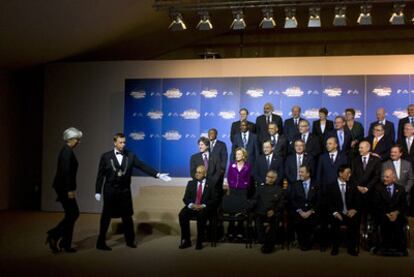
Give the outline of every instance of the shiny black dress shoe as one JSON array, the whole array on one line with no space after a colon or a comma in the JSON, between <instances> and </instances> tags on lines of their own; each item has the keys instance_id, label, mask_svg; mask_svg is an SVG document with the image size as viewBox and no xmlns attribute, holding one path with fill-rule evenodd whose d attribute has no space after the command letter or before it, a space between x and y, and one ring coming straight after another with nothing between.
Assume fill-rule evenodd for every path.
<instances>
[{"instance_id":1,"label":"shiny black dress shoe","mask_svg":"<svg viewBox=\"0 0 414 277\"><path fill-rule=\"evenodd\" d=\"M110 251L113 249L111 248L104 243L97 243L96 248L96 249L106 251Z\"/></svg>"},{"instance_id":2,"label":"shiny black dress shoe","mask_svg":"<svg viewBox=\"0 0 414 277\"><path fill-rule=\"evenodd\" d=\"M130 242L126 244L128 247L133 248L137 248L137 244L134 242Z\"/></svg>"},{"instance_id":3,"label":"shiny black dress shoe","mask_svg":"<svg viewBox=\"0 0 414 277\"><path fill-rule=\"evenodd\" d=\"M52 253L58 253L60 251L57 245L57 239L56 239L52 236L49 234L48 234L45 244L48 244L49 247L52 251Z\"/></svg>"},{"instance_id":4,"label":"shiny black dress shoe","mask_svg":"<svg viewBox=\"0 0 414 277\"><path fill-rule=\"evenodd\" d=\"M191 241L183 240L182 239L181 245L180 243L179 249L184 249L188 248L192 246Z\"/></svg>"}]
</instances>

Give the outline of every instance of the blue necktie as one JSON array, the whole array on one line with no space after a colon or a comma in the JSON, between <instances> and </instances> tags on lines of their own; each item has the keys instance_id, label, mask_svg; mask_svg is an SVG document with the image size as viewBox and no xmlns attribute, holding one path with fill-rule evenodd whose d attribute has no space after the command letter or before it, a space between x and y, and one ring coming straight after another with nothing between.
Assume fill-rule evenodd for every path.
<instances>
[{"instance_id":1,"label":"blue necktie","mask_svg":"<svg viewBox=\"0 0 414 277\"><path fill-rule=\"evenodd\" d=\"M342 152L343 144L343 132L341 131L338 132L339 138L339 143L340 149Z\"/></svg>"}]
</instances>

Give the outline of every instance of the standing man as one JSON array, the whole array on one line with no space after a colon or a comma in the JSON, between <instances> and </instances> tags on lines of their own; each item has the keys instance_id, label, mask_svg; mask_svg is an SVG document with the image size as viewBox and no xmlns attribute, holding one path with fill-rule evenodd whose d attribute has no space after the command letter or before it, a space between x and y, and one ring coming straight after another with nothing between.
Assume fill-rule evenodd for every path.
<instances>
[{"instance_id":1,"label":"standing man","mask_svg":"<svg viewBox=\"0 0 414 277\"><path fill-rule=\"evenodd\" d=\"M341 153L345 153L347 156L351 147L351 143L352 139L351 133L349 131L345 130L345 118L342 116L337 116L335 119L334 123L335 125L335 129L328 132L326 135L325 139L332 137L336 137L338 144L338 149Z\"/></svg>"},{"instance_id":2,"label":"standing man","mask_svg":"<svg viewBox=\"0 0 414 277\"><path fill-rule=\"evenodd\" d=\"M60 223L55 227L47 232L48 233L47 242L53 253L57 253L61 248L66 252L73 253L77 250L71 246L74 227L76 221L79 216L79 210L76 199L76 193L75 193L77 185L76 178L78 166L78 162L74 153L73 149L79 144L83 134L81 131L72 127L64 130L63 137L65 143L59 154L58 160L57 171L54 179L53 186L57 194L57 201L61 202L64 210L64 217ZM57 244L60 239L59 245Z\"/></svg>"},{"instance_id":3,"label":"standing man","mask_svg":"<svg viewBox=\"0 0 414 277\"><path fill-rule=\"evenodd\" d=\"M288 142L286 138L283 134L279 134L278 129L278 127L276 123L270 123L268 126L268 132L266 136L264 138L265 140L260 144L262 144L266 141L271 141L271 142L273 146L274 153L278 156L282 157L284 160L288 152Z\"/></svg>"},{"instance_id":4,"label":"standing man","mask_svg":"<svg viewBox=\"0 0 414 277\"><path fill-rule=\"evenodd\" d=\"M304 119L300 117L301 111L301 110L300 106L294 105L291 110L292 116L292 118L286 119L284 123L284 133L289 143L293 143L292 142L296 136L300 133L299 130L299 122Z\"/></svg>"},{"instance_id":5,"label":"standing man","mask_svg":"<svg viewBox=\"0 0 414 277\"><path fill-rule=\"evenodd\" d=\"M404 123L403 137L398 139L398 144L402 146L402 149L403 153L402 158L411 162L414 170L414 126L410 123Z\"/></svg>"},{"instance_id":6,"label":"standing man","mask_svg":"<svg viewBox=\"0 0 414 277\"><path fill-rule=\"evenodd\" d=\"M267 102L264 106L264 114L256 118L256 133L258 137L259 142L261 143L265 141L265 137L267 133L268 129L268 125L272 122L276 124L277 124L279 134L283 134L283 126L282 119L279 115L273 114L274 108L272 104Z\"/></svg>"},{"instance_id":7,"label":"standing man","mask_svg":"<svg viewBox=\"0 0 414 277\"><path fill-rule=\"evenodd\" d=\"M248 130L248 125L247 121L242 121L240 127L240 132L236 135L235 140L232 146L231 160L234 161L235 159L235 150L240 147L245 149L247 151L248 155L248 163L253 166L259 154L258 141L256 135L252 133Z\"/></svg>"},{"instance_id":8,"label":"standing man","mask_svg":"<svg viewBox=\"0 0 414 277\"><path fill-rule=\"evenodd\" d=\"M284 172L283 159L279 156L275 154L273 150L273 146L270 140L264 142L262 147L263 153L262 155L259 155L254 166L253 174L256 186L264 185L266 179L266 175L269 170L273 170L277 172L277 176L276 185L282 186L284 176Z\"/></svg>"},{"instance_id":9,"label":"standing man","mask_svg":"<svg viewBox=\"0 0 414 277\"><path fill-rule=\"evenodd\" d=\"M395 130L393 122L389 121L385 119L386 113L384 108L378 108L376 112L376 115L377 121L372 122L370 125L369 131L369 135L373 134L373 130L375 125L378 124L382 124L384 127L385 131L384 136L391 138L392 141L395 141Z\"/></svg>"},{"instance_id":10,"label":"standing man","mask_svg":"<svg viewBox=\"0 0 414 277\"><path fill-rule=\"evenodd\" d=\"M232 123L231 128L230 138L232 143L234 143L234 139L237 134L240 130L240 125L242 121L247 121L249 131L253 133L256 133L256 128L254 123L247 120L248 115L249 113L247 109L248 108L241 108L239 112L240 118L240 120Z\"/></svg>"},{"instance_id":11,"label":"standing man","mask_svg":"<svg viewBox=\"0 0 414 277\"><path fill-rule=\"evenodd\" d=\"M376 124L375 126L374 124L373 132L372 136L367 139L371 144L372 148L371 150L372 154L384 161L388 160L390 152L390 149L393 143L391 139L391 138L385 136L385 132L384 125L380 124Z\"/></svg>"},{"instance_id":12,"label":"standing man","mask_svg":"<svg viewBox=\"0 0 414 277\"><path fill-rule=\"evenodd\" d=\"M316 175L314 173L314 161L312 157L306 153L305 149L306 149L305 143L302 139L298 139L293 142L294 148L294 153L288 156L285 162L285 176L287 179L289 184L288 188L299 180L300 180L300 174L299 170L301 166L305 166L309 167L310 171L308 172L312 175Z\"/></svg>"},{"instance_id":13,"label":"standing man","mask_svg":"<svg viewBox=\"0 0 414 277\"><path fill-rule=\"evenodd\" d=\"M106 235L110 222L111 218L121 217L124 225L124 234L127 246L136 249L135 236L132 217L133 213L133 209L131 193L131 177L133 168L138 168L149 175L167 182L172 179L165 173L159 173L154 169L143 162L132 152L125 149L126 139L124 133L116 133L113 139L114 143L114 149L106 153L102 154L99 165L96 186L96 192L95 197L97 201L101 201L101 195L103 192L103 208L100 221L100 228L96 248L100 250L112 250L106 243Z\"/></svg>"},{"instance_id":14,"label":"standing man","mask_svg":"<svg viewBox=\"0 0 414 277\"><path fill-rule=\"evenodd\" d=\"M309 132L309 121L305 119L299 121L299 133L295 135L292 142L294 142L299 139L303 140L305 142L305 146L306 152L308 155L312 157L312 159L316 161L321 153L320 141L318 137L312 133ZM291 144L292 147L291 147L290 151L292 152L294 144Z\"/></svg>"},{"instance_id":15,"label":"standing man","mask_svg":"<svg viewBox=\"0 0 414 277\"><path fill-rule=\"evenodd\" d=\"M218 182L218 186L223 185L223 182L228 160L228 154L227 147L225 143L217 139L217 131L215 128L211 128L208 132L208 134L210 142L210 152L212 156L216 156L219 162L221 171L220 172L220 176Z\"/></svg>"},{"instance_id":16,"label":"standing man","mask_svg":"<svg viewBox=\"0 0 414 277\"><path fill-rule=\"evenodd\" d=\"M410 104L409 106L408 104L407 110L408 116L399 120L398 127L398 139L403 139L403 133L404 127L406 123L411 123L414 127L414 104Z\"/></svg>"}]
</instances>

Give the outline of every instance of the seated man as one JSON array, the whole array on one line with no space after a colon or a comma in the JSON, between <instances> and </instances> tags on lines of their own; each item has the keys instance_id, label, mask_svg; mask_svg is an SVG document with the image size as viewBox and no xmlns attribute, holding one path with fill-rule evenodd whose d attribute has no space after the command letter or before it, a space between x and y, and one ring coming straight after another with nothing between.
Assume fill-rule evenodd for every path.
<instances>
[{"instance_id":1,"label":"seated man","mask_svg":"<svg viewBox=\"0 0 414 277\"><path fill-rule=\"evenodd\" d=\"M291 190L291 197L290 195L294 223L300 248L304 251L310 250L312 247L315 228L318 224L319 208L319 187L313 178L312 180L311 177L310 166L302 165L299 169L300 180L294 183Z\"/></svg>"},{"instance_id":2,"label":"seated man","mask_svg":"<svg viewBox=\"0 0 414 277\"><path fill-rule=\"evenodd\" d=\"M407 252L404 231L404 227L406 223L405 212L407 206L405 189L396 183L396 179L395 172L391 169L386 169L383 174L383 183L377 190L375 200L376 207L378 212L377 217L377 221L380 227L381 242L378 249L374 250L374 253L382 253L392 251L397 251L402 253L406 256Z\"/></svg>"},{"instance_id":3,"label":"seated man","mask_svg":"<svg viewBox=\"0 0 414 277\"><path fill-rule=\"evenodd\" d=\"M331 215L332 233L332 248L331 255L335 256L339 254L340 238L340 229L344 224L347 228L346 231L348 254L354 256L358 256L357 248L359 236L360 222L360 196L357 187L353 184L349 182L351 174L350 166L344 165L338 169L338 176L337 181L329 186L327 196L329 207L329 211Z\"/></svg>"},{"instance_id":4,"label":"seated man","mask_svg":"<svg viewBox=\"0 0 414 277\"><path fill-rule=\"evenodd\" d=\"M273 170L269 170L266 175L266 179L265 184L257 187L255 194L252 199L253 204L256 217L256 223L258 234L259 242L263 242L262 251L264 253L268 253L272 252L276 242L276 228L278 223L281 218L284 207L285 198L285 194L282 188L276 185L277 173Z\"/></svg>"},{"instance_id":5,"label":"seated man","mask_svg":"<svg viewBox=\"0 0 414 277\"><path fill-rule=\"evenodd\" d=\"M191 247L190 220L195 217L197 220L197 241L195 249L199 250L202 249L203 245L205 225L209 215L216 209L216 195L214 187L206 178L206 170L204 166L201 165L196 168L195 177L194 179L188 182L183 200L185 207L179 212L179 220L181 231L181 243L179 247L181 249Z\"/></svg>"}]
</instances>

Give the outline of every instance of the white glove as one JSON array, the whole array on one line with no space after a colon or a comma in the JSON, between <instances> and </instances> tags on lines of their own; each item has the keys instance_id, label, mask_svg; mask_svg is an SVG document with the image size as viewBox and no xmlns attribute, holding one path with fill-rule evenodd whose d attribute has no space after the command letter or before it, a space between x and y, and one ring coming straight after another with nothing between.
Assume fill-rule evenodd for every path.
<instances>
[{"instance_id":1,"label":"white glove","mask_svg":"<svg viewBox=\"0 0 414 277\"><path fill-rule=\"evenodd\" d=\"M160 173L159 175L159 179L161 179L163 181L168 182L172 180L172 179L169 175L168 177L169 173Z\"/></svg>"},{"instance_id":2,"label":"white glove","mask_svg":"<svg viewBox=\"0 0 414 277\"><path fill-rule=\"evenodd\" d=\"M97 193L95 195L95 199L99 202L101 199L101 194Z\"/></svg>"}]
</instances>

